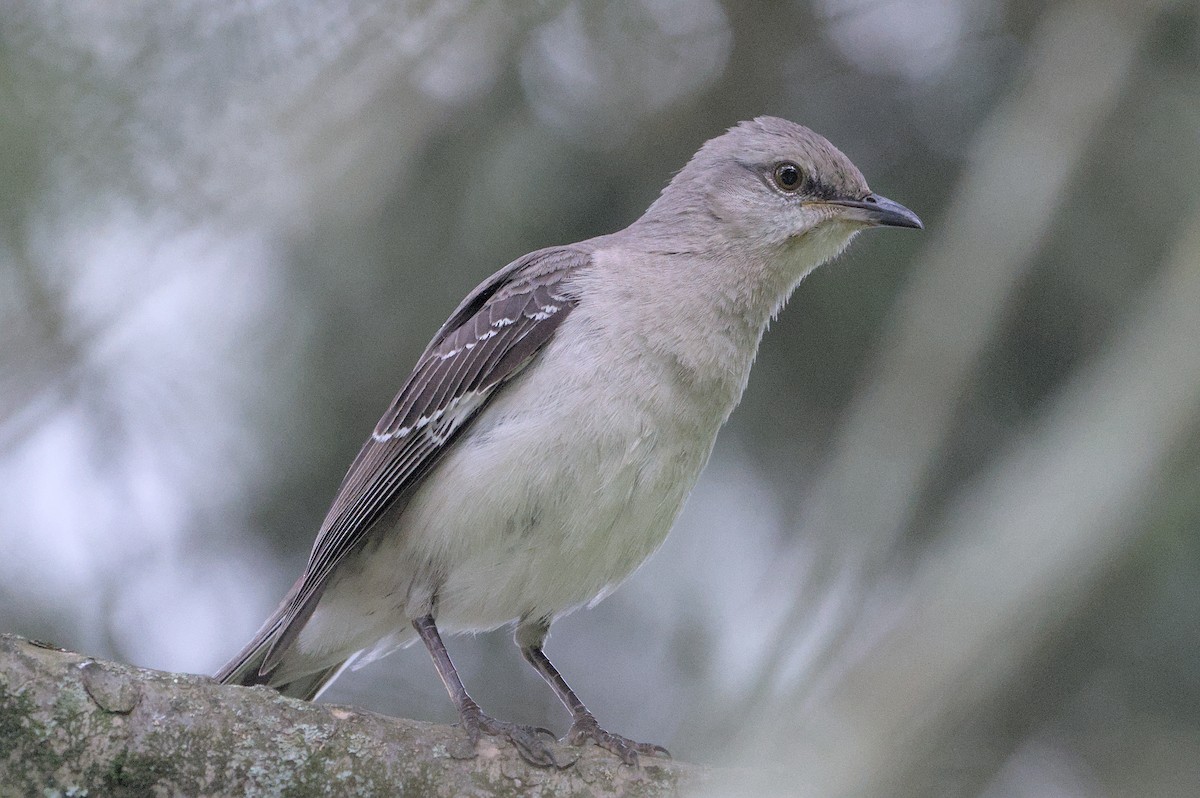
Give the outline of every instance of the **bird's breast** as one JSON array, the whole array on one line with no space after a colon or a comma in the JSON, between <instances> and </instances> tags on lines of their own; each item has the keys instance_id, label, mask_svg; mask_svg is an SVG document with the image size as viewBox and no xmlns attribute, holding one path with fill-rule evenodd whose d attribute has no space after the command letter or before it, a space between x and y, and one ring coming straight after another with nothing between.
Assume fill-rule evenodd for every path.
<instances>
[{"instance_id":1,"label":"bird's breast","mask_svg":"<svg viewBox=\"0 0 1200 798\"><path fill-rule=\"evenodd\" d=\"M728 411L720 402L698 401L688 383L651 355L613 359L603 334L579 329L580 335L558 336L534 363L501 391L410 503L402 521L444 578L437 590L439 620L452 628L489 628L521 616L552 617L601 596L630 574L662 543L709 455L717 430Z\"/></svg>"}]
</instances>

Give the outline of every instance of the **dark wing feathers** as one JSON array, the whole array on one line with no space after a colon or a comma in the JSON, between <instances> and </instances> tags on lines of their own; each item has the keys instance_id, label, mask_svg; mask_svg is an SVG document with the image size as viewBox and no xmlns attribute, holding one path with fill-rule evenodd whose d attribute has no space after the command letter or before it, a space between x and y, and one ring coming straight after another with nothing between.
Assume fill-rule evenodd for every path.
<instances>
[{"instance_id":1,"label":"dark wing feathers","mask_svg":"<svg viewBox=\"0 0 1200 798\"><path fill-rule=\"evenodd\" d=\"M519 259L484 282L465 299L433 338L406 382L349 468L316 540L305 574L285 599L281 611L259 632L258 645L271 645L259 672L265 674L274 668L311 615L334 569L370 532L377 521L410 494L502 384L517 374L550 339L577 301L564 291L564 278L588 263L590 256L581 250L557 248L536 252Z\"/></svg>"}]
</instances>

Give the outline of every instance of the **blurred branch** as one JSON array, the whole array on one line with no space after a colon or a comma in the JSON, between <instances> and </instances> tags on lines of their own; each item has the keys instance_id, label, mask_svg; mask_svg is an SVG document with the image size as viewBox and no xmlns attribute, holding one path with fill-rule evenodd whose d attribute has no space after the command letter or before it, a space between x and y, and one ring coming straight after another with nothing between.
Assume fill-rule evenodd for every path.
<instances>
[{"instance_id":1,"label":"blurred branch","mask_svg":"<svg viewBox=\"0 0 1200 798\"><path fill-rule=\"evenodd\" d=\"M1022 445L1009 453L949 512L947 543L924 562L912 580L911 601L901 608L869 650L797 716L784 722L806 727L802 739L821 742L797 768L813 779L816 794L908 794L896 785L927 785L912 772L955 749L954 733L981 703L1019 681L1037 647L1053 637L1145 527L1158 480L1200 414L1200 253L1200 214L1194 214L1161 276L1137 305L1129 324L1101 357L1070 383ZM796 730L774 730L773 739L797 739Z\"/></svg>"},{"instance_id":2,"label":"blurred branch","mask_svg":"<svg viewBox=\"0 0 1200 798\"><path fill-rule=\"evenodd\" d=\"M331 794L440 796L520 794L530 789L561 796L665 796L706 781L707 771L680 763L657 760L632 769L598 748L563 749L563 759L579 758L561 770L534 767L522 761L512 747L481 742L476 756L458 728L384 717L369 712L284 698L270 689L220 686L207 677L162 673L92 659L12 636L0 636L0 797L53 794L80 795L234 795Z\"/></svg>"}]
</instances>

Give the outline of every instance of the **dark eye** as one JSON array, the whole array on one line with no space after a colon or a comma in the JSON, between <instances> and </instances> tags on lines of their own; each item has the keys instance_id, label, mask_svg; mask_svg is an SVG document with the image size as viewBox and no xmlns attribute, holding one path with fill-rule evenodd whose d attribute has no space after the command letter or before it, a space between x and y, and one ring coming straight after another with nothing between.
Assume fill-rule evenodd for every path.
<instances>
[{"instance_id":1,"label":"dark eye","mask_svg":"<svg viewBox=\"0 0 1200 798\"><path fill-rule=\"evenodd\" d=\"M803 175L800 169L796 164L789 162L783 162L775 166L773 177L776 186L781 190L789 193L797 191L801 187L803 180Z\"/></svg>"}]
</instances>

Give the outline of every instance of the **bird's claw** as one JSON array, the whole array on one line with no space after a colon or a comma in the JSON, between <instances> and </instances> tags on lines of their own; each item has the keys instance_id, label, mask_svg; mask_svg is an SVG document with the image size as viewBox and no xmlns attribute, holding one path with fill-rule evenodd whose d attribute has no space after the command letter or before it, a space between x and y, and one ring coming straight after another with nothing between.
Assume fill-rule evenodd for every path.
<instances>
[{"instance_id":1,"label":"bird's claw","mask_svg":"<svg viewBox=\"0 0 1200 798\"><path fill-rule=\"evenodd\" d=\"M544 727L518 724L493 718L476 709L463 715L462 724L474 748L483 734L506 739L511 742L523 759L535 765L545 767L560 767L559 762L554 751L542 736L556 742L557 738L554 733Z\"/></svg>"},{"instance_id":2,"label":"bird's claw","mask_svg":"<svg viewBox=\"0 0 1200 798\"><path fill-rule=\"evenodd\" d=\"M567 734L566 741L572 745L579 746L590 740L600 747L616 755L627 765L636 766L639 762L639 755L670 758L670 752L662 746L646 743L641 743L607 731L600 727L593 716L587 714L576 719Z\"/></svg>"}]
</instances>

